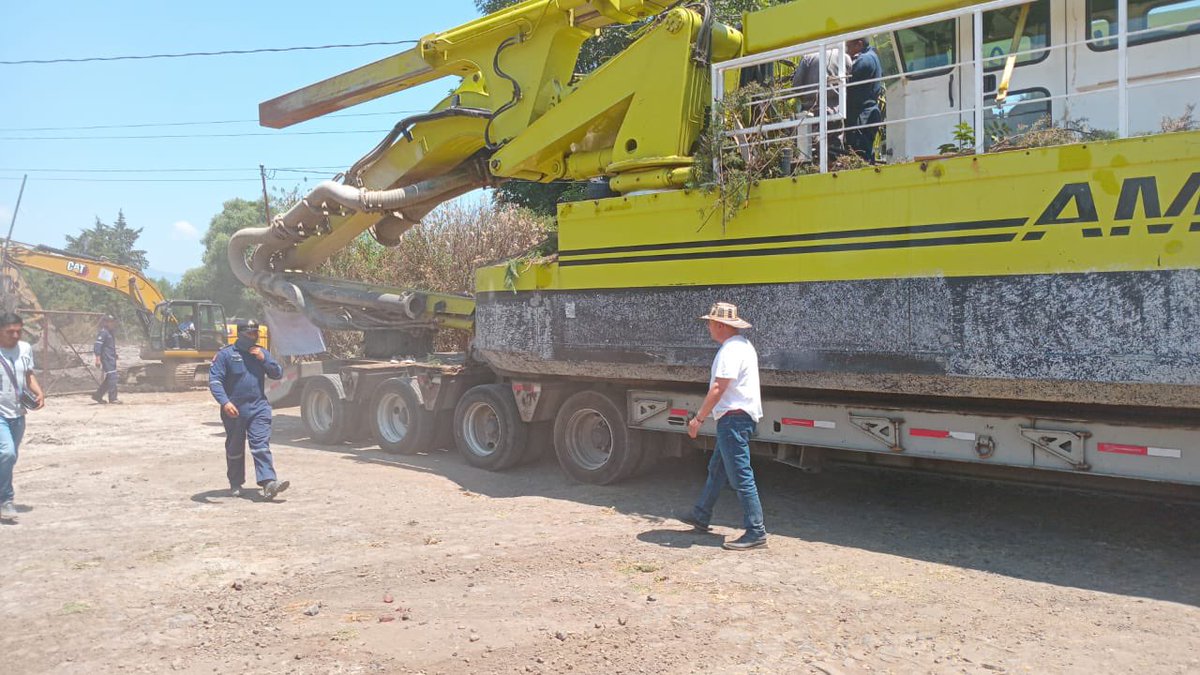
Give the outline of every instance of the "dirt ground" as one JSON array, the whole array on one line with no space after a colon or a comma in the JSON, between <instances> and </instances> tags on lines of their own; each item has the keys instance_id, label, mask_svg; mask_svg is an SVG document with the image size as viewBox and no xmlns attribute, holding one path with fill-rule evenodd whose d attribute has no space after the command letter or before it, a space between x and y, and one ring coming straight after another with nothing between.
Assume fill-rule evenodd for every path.
<instances>
[{"instance_id":1,"label":"dirt ground","mask_svg":"<svg viewBox=\"0 0 1200 675\"><path fill-rule=\"evenodd\" d=\"M32 413L15 478L20 522L0 527L0 652L5 673L392 673L691 673L695 672L772 673L1179 673L1200 671L1200 506L937 477L843 469L812 475L768 463L758 467L771 548L742 554L719 549L721 537L692 534L667 516L690 503L703 479L703 461L676 460L627 485L598 487L570 484L551 459L500 475L472 469L453 452L391 457L363 445L322 448L306 440L295 409L277 412L273 447L279 469L294 487L275 503L227 496L217 408L205 392L127 395L124 407L97 406L85 397L54 398L47 410ZM734 535L740 518L735 499L727 493L718 506L718 534Z\"/></svg>"}]
</instances>

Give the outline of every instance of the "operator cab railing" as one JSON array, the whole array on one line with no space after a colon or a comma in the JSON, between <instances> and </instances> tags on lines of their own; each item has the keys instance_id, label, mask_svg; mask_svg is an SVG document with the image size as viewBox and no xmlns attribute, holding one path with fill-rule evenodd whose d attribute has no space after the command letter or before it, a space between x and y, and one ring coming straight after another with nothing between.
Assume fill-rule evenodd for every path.
<instances>
[{"instance_id":1,"label":"operator cab railing","mask_svg":"<svg viewBox=\"0 0 1200 675\"><path fill-rule=\"evenodd\" d=\"M736 121L721 128L715 169L720 176L722 154L735 151L747 158L772 146L784 160L786 173L827 171L853 166L840 159L854 154L871 163L898 163L949 155L970 154L1091 139L1122 138L1197 128L1191 114L1200 99L1200 0L996 0L969 7L842 34L714 64L712 73L714 109ZM844 57L849 42L863 38L875 49L882 66L882 77L855 79ZM863 122L847 94L878 82L885 94L878 102L883 120ZM870 157L849 148L847 139L863 140L863 132L874 140Z\"/></svg>"}]
</instances>

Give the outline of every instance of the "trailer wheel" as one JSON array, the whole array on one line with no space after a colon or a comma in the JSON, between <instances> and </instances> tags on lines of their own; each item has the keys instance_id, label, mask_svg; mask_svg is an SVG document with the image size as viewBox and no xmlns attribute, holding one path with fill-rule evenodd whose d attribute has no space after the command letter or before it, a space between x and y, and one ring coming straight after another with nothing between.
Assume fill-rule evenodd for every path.
<instances>
[{"instance_id":1,"label":"trailer wheel","mask_svg":"<svg viewBox=\"0 0 1200 675\"><path fill-rule=\"evenodd\" d=\"M384 452L399 454L412 454L428 448L434 432L434 415L423 408L413 380L405 377L389 378L381 383L372 397L369 420L374 437Z\"/></svg>"},{"instance_id":2,"label":"trailer wheel","mask_svg":"<svg viewBox=\"0 0 1200 675\"><path fill-rule=\"evenodd\" d=\"M319 443L328 444L337 444L345 440L349 426L344 390L340 378L334 375L323 374L312 378L304 387L301 402L301 413L302 421L311 439Z\"/></svg>"},{"instance_id":3,"label":"trailer wheel","mask_svg":"<svg viewBox=\"0 0 1200 675\"><path fill-rule=\"evenodd\" d=\"M456 445L467 462L473 466L490 470L502 470L520 463L524 456L528 439L528 427L521 419L510 388L506 385L489 384L476 386L468 391L457 404L454 416L454 436Z\"/></svg>"},{"instance_id":4,"label":"trailer wheel","mask_svg":"<svg viewBox=\"0 0 1200 675\"><path fill-rule=\"evenodd\" d=\"M584 391L571 396L561 407L556 417L554 427L554 447L559 463L566 473L579 482L601 485L610 484L627 478L638 468L643 455L640 435L634 430L628 428L622 407L604 394L594 391Z\"/></svg>"}]
</instances>

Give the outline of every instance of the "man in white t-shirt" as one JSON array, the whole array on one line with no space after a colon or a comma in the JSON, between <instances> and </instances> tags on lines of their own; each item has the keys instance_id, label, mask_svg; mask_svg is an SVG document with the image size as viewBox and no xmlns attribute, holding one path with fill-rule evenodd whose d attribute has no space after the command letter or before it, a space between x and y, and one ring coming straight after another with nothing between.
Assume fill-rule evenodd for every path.
<instances>
[{"instance_id":1,"label":"man in white t-shirt","mask_svg":"<svg viewBox=\"0 0 1200 675\"><path fill-rule=\"evenodd\" d=\"M44 394L34 374L34 364L32 347L28 342L22 341L23 320L18 314L3 312L0 316L0 377L0 521L14 521L18 513L14 504L13 473L25 428L26 404L31 405L33 410L44 406ZM34 400L26 400L22 395L23 391L31 394Z\"/></svg>"},{"instance_id":2,"label":"man in white t-shirt","mask_svg":"<svg viewBox=\"0 0 1200 675\"><path fill-rule=\"evenodd\" d=\"M687 424L690 438L696 438L703 422L711 413L717 421L717 438L716 447L708 467L708 477L702 493L691 512L678 518L699 531L708 532L715 504L722 488L727 484L737 493L743 510L745 533L736 540L724 542L724 549L745 550L767 546L762 509L750 460L749 442L763 414L759 381L757 352L752 345L739 331L750 328L750 324L738 316L737 306L719 301L713 305L709 313L701 318L707 321L711 338L722 345L712 365L709 391L696 416Z\"/></svg>"}]
</instances>

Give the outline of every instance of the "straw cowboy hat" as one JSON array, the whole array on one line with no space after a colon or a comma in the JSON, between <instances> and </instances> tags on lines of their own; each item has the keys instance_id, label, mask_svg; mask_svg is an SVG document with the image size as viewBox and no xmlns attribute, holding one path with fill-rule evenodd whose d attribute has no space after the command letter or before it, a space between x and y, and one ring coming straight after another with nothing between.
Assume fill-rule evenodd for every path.
<instances>
[{"instance_id":1,"label":"straw cowboy hat","mask_svg":"<svg viewBox=\"0 0 1200 675\"><path fill-rule=\"evenodd\" d=\"M699 318L706 320L715 321L740 329L748 329L752 325L738 316L738 309L736 305L730 303L720 302L716 302L712 306L708 314Z\"/></svg>"}]
</instances>

